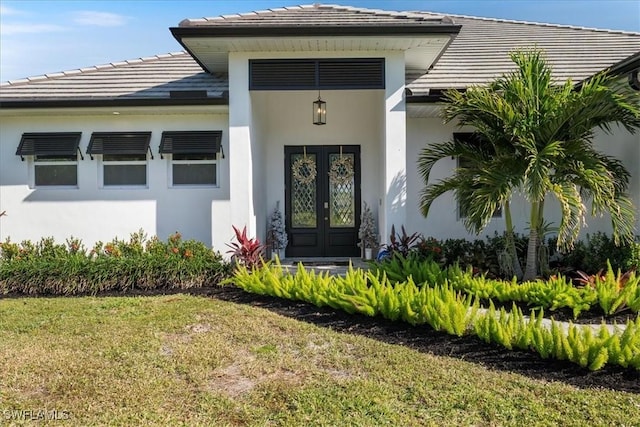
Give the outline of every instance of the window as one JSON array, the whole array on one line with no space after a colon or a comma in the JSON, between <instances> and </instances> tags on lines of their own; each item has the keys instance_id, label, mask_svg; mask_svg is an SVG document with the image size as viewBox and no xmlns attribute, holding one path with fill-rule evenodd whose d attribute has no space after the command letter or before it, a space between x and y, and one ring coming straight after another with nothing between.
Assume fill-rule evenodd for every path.
<instances>
[{"instance_id":1,"label":"window","mask_svg":"<svg viewBox=\"0 0 640 427\"><path fill-rule=\"evenodd\" d=\"M101 180L103 187L119 187L128 186L147 187L147 155L151 132L119 132L115 133L93 132L87 151L91 156L96 155L102 155Z\"/></svg>"},{"instance_id":2,"label":"window","mask_svg":"<svg viewBox=\"0 0 640 427\"><path fill-rule=\"evenodd\" d=\"M78 147L81 136L80 132L71 133L24 133L17 149L16 154L24 160L24 156L33 156L33 173L31 181L35 187L55 186L62 187L77 187L77 159Z\"/></svg>"},{"instance_id":3,"label":"window","mask_svg":"<svg viewBox=\"0 0 640 427\"><path fill-rule=\"evenodd\" d=\"M160 147L161 156L168 153L171 157L170 166L170 181L172 186L218 186L218 179L217 156L221 149L222 131L186 131L182 132L163 132Z\"/></svg>"},{"instance_id":4,"label":"window","mask_svg":"<svg viewBox=\"0 0 640 427\"><path fill-rule=\"evenodd\" d=\"M454 133L454 138L455 140L471 144L475 146L480 146L483 142L482 138L476 133ZM468 168L472 165L469 160L462 157L457 157L457 168ZM458 201L457 209L458 207L458 215L459 219L466 218L467 216L465 211ZM494 218L498 218L502 217L502 211L500 207L494 211L493 216Z\"/></svg>"},{"instance_id":5,"label":"window","mask_svg":"<svg viewBox=\"0 0 640 427\"><path fill-rule=\"evenodd\" d=\"M385 89L385 58L328 58L326 59L270 59L250 60L249 83L250 90L302 90L337 89Z\"/></svg>"}]
</instances>

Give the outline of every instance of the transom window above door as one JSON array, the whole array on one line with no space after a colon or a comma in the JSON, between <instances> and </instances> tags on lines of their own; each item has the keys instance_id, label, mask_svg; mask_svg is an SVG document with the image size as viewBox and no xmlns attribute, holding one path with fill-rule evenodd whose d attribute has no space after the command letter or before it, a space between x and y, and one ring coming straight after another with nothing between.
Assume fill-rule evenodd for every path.
<instances>
[{"instance_id":1,"label":"transom window above door","mask_svg":"<svg viewBox=\"0 0 640 427\"><path fill-rule=\"evenodd\" d=\"M328 58L326 59L262 59L249 61L249 90L328 90L373 89L385 89L385 58Z\"/></svg>"}]
</instances>

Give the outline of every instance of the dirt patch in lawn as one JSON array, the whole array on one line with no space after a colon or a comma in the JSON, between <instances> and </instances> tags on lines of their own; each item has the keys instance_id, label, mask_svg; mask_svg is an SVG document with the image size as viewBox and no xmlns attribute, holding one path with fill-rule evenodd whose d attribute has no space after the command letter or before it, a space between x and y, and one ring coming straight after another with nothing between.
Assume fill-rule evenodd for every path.
<instances>
[{"instance_id":1,"label":"dirt patch in lawn","mask_svg":"<svg viewBox=\"0 0 640 427\"><path fill-rule=\"evenodd\" d=\"M544 360L537 353L517 350L510 351L499 346L486 343L475 337L458 337L435 331L427 326L413 326L400 322L392 322L378 317L374 318L361 315L353 315L327 308L319 308L311 304L252 294L235 287L229 286L221 288L201 288L198 293L208 295L221 300L261 307L285 316L342 332L361 335L395 345L404 345L419 351L440 356L452 357L483 365L490 369L514 372L534 378L549 381L559 381L581 388L604 388L635 393L640 393L640 372L630 369L608 366L601 370L592 372L568 361Z\"/></svg>"},{"instance_id":2,"label":"dirt patch in lawn","mask_svg":"<svg viewBox=\"0 0 640 427\"><path fill-rule=\"evenodd\" d=\"M263 383L283 382L289 385L295 385L302 382L302 378L300 373L282 369L277 369L273 372L267 373L256 371L253 368L255 357L251 354L242 352L234 356L234 360L231 364L217 369L213 372L213 376L208 385L208 389L214 392L223 394L231 398L236 398L250 392L256 387Z\"/></svg>"}]
</instances>

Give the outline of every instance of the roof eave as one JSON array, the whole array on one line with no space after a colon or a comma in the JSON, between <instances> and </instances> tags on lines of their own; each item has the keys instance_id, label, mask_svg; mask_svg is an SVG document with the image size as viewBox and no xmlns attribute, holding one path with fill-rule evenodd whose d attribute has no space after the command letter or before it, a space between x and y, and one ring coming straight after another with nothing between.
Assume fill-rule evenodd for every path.
<instances>
[{"instance_id":1,"label":"roof eave","mask_svg":"<svg viewBox=\"0 0 640 427\"><path fill-rule=\"evenodd\" d=\"M428 94L413 95L413 94L408 93L405 99L407 104L439 103L446 102L445 95L447 91L451 91L466 92L467 88L450 88L448 89L431 89Z\"/></svg>"},{"instance_id":2,"label":"roof eave","mask_svg":"<svg viewBox=\"0 0 640 427\"><path fill-rule=\"evenodd\" d=\"M178 99L166 98L146 99L135 98L131 99L59 99L37 100L12 100L4 101L0 100L0 109L23 109L46 108L63 108L86 107L134 107L157 106L186 106L209 105L228 105L229 102L228 98L210 98Z\"/></svg>"},{"instance_id":3,"label":"roof eave","mask_svg":"<svg viewBox=\"0 0 640 427\"><path fill-rule=\"evenodd\" d=\"M406 104L417 104L432 103L436 103L443 102L444 98L442 94L437 94L433 95L412 95L406 97Z\"/></svg>"},{"instance_id":4,"label":"roof eave","mask_svg":"<svg viewBox=\"0 0 640 427\"><path fill-rule=\"evenodd\" d=\"M633 54L617 63L613 65L609 68L609 73L613 75L622 75L640 69L640 52L636 52L638 53Z\"/></svg>"},{"instance_id":5,"label":"roof eave","mask_svg":"<svg viewBox=\"0 0 640 427\"><path fill-rule=\"evenodd\" d=\"M453 34L459 33L462 25L444 24L436 25L382 25L360 26L340 26L328 25L306 26L299 25L285 26L257 26L253 27L239 26L224 26L218 25L209 27L205 26L170 27L171 34L180 42L183 37L253 37L332 36L336 37L345 36L369 36L402 35Z\"/></svg>"}]
</instances>

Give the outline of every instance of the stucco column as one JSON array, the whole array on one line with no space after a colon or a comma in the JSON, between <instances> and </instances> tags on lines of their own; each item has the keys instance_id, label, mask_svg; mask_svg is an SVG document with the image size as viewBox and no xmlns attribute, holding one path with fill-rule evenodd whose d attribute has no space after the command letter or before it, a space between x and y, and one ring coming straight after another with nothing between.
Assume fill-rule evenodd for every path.
<instances>
[{"instance_id":1,"label":"stucco column","mask_svg":"<svg viewBox=\"0 0 640 427\"><path fill-rule=\"evenodd\" d=\"M385 79L384 132L382 152L382 182L381 205L379 211L379 216L381 239L384 243L388 241L392 225L396 225L396 230L407 223L406 188L406 166L407 160L406 137L406 109L404 96L405 84L405 64L403 51L386 55L385 68Z\"/></svg>"},{"instance_id":2,"label":"stucco column","mask_svg":"<svg viewBox=\"0 0 640 427\"><path fill-rule=\"evenodd\" d=\"M254 160L252 156L252 105L249 90L249 79L248 60L246 56L238 53L229 53L229 144L227 157L229 162L230 208L231 224L241 228L246 225L249 236L256 236L256 221L253 198L254 188Z\"/></svg>"}]
</instances>

